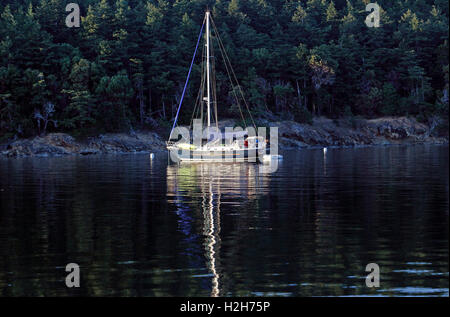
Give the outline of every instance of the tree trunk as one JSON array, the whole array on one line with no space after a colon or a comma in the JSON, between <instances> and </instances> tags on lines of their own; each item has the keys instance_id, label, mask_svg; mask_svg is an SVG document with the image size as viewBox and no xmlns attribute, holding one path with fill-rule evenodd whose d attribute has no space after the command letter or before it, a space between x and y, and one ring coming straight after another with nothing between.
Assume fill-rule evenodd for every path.
<instances>
[{"instance_id":1,"label":"tree trunk","mask_svg":"<svg viewBox=\"0 0 450 317\"><path fill-rule=\"evenodd\" d=\"M144 97L143 88L143 84L140 80L138 84L137 83L138 93L139 107L140 123L142 127L144 123Z\"/></svg>"},{"instance_id":2,"label":"tree trunk","mask_svg":"<svg viewBox=\"0 0 450 317\"><path fill-rule=\"evenodd\" d=\"M149 101L149 113L152 113L152 101L151 94L151 90L150 86L148 91Z\"/></svg>"},{"instance_id":3,"label":"tree trunk","mask_svg":"<svg viewBox=\"0 0 450 317\"><path fill-rule=\"evenodd\" d=\"M307 102L306 87L306 79L304 79L303 81L304 101L304 106L306 110L307 108Z\"/></svg>"},{"instance_id":4,"label":"tree trunk","mask_svg":"<svg viewBox=\"0 0 450 317\"><path fill-rule=\"evenodd\" d=\"M44 136L46 134L47 124L48 124L48 120L45 120L44 123Z\"/></svg>"},{"instance_id":5,"label":"tree trunk","mask_svg":"<svg viewBox=\"0 0 450 317\"><path fill-rule=\"evenodd\" d=\"M424 81L422 77L421 81L422 87L422 92L421 90L422 94L422 100L423 102L425 98L424 97Z\"/></svg>"},{"instance_id":6,"label":"tree trunk","mask_svg":"<svg viewBox=\"0 0 450 317\"><path fill-rule=\"evenodd\" d=\"M279 112L279 108L278 97L279 96L275 95L275 109L278 114Z\"/></svg>"},{"instance_id":7,"label":"tree trunk","mask_svg":"<svg viewBox=\"0 0 450 317\"><path fill-rule=\"evenodd\" d=\"M140 121L142 127L144 123L144 102L142 98L140 101Z\"/></svg>"},{"instance_id":8,"label":"tree trunk","mask_svg":"<svg viewBox=\"0 0 450 317\"><path fill-rule=\"evenodd\" d=\"M297 91L298 97L299 107L302 108L302 103L301 94L298 82L298 80L296 80Z\"/></svg>"},{"instance_id":9,"label":"tree trunk","mask_svg":"<svg viewBox=\"0 0 450 317\"><path fill-rule=\"evenodd\" d=\"M163 116L165 120L166 118L166 112L165 107L164 94L163 97L162 101L163 109Z\"/></svg>"},{"instance_id":10,"label":"tree trunk","mask_svg":"<svg viewBox=\"0 0 450 317\"><path fill-rule=\"evenodd\" d=\"M332 110L334 107L334 96L332 93L331 98L330 113L331 116Z\"/></svg>"}]
</instances>

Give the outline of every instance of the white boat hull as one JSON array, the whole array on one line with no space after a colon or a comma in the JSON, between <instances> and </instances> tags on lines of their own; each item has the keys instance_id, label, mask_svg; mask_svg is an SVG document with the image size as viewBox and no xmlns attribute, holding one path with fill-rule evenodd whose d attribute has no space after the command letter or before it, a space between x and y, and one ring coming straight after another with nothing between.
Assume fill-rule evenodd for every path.
<instances>
[{"instance_id":1,"label":"white boat hull","mask_svg":"<svg viewBox=\"0 0 450 317\"><path fill-rule=\"evenodd\" d=\"M258 149L253 148L253 149L220 150L188 150L170 149L170 154L173 161L184 162L257 162L261 161L260 157L264 154L258 152ZM261 148L259 151L264 151Z\"/></svg>"}]
</instances>

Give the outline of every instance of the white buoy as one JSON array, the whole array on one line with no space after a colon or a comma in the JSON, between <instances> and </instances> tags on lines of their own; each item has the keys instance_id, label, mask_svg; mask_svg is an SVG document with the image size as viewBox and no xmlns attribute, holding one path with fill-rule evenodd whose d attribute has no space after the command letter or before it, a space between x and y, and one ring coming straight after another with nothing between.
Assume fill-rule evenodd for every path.
<instances>
[{"instance_id":1,"label":"white buoy","mask_svg":"<svg viewBox=\"0 0 450 317\"><path fill-rule=\"evenodd\" d=\"M325 146L323 149L323 153L326 154L327 153L327 149Z\"/></svg>"},{"instance_id":2,"label":"white buoy","mask_svg":"<svg viewBox=\"0 0 450 317\"><path fill-rule=\"evenodd\" d=\"M153 160L154 158L154 153L150 153L150 160Z\"/></svg>"}]
</instances>

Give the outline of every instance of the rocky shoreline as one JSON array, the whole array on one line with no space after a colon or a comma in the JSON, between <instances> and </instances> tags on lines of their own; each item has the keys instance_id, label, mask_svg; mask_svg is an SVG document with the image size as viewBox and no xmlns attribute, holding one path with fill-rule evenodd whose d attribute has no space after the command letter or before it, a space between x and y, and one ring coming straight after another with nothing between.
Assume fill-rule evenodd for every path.
<instances>
[{"instance_id":1,"label":"rocky shoreline","mask_svg":"<svg viewBox=\"0 0 450 317\"><path fill-rule=\"evenodd\" d=\"M281 149L285 149L306 148L314 146L334 146L338 147L349 146L374 145L426 144L448 144L448 134L445 136L438 135L436 125L430 126L417 122L414 118L400 117L385 117L370 120L362 119L343 119L333 120L326 118L315 118L312 125L300 124L290 121L270 123L269 126L279 126L279 143Z\"/></svg>"},{"instance_id":2,"label":"rocky shoreline","mask_svg":"<svg viewBox=\"0 0 450 317\"><path fill-rule=\"evenodd\" d=\"M106 134L88 138L81 140L77 140L68 134L60 133L51 133L41 137L36 137L28 139L20 139L10 143L0 146L0 154L7 157L36 156L46 156L69 155L77 154L82 155L117 153L134 153L156 151L165 149L165 144L159 135L154 132L139 132L132 135L126 134Z\"/></svg>"},{"instance_id":3,"label":"rocky shoreline","mask_svg":"<svg viewBox=\"0 0 450 317\"><path fill-rule=\"evenodd\" d=\"M262 122L265 126L278 127L279 143L280 150L284 150L326 146L331 147L374 145L423 144L448 144L448 135L444 136L437 135L435 128L419 122L412 118L402 117L394 118L388 117L369 120L361 119L343 119L333 120L325 118L314 118L312 125L296 123L292 121ZM73 155L75 154L84 155L115 153L131 153L165 151L165 143L162 137L154 132L138 132L131 134L106 134L78 140L67 134L61 133L50 133L45 136L26 139L21 139L0 145L0 156L11 157L34 156ZM233 126L234 122L230 120L221 123L221 126Z\"/></svg>"}]
</instances>

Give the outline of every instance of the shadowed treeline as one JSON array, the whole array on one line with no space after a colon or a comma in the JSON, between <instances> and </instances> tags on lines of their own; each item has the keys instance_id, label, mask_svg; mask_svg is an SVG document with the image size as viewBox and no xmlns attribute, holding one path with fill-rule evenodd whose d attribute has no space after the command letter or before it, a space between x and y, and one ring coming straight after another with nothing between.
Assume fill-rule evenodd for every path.
<instances>
[{"instance_id":1,"label":"shadowed treeline","mask_svg":"<svg viewBox=\"0 0 450 317\"><path fill-rule=\"evenodd\" d=\"M137 128L155 129L165 133L174 118L205 11L209 7L227 53L254 117L271 120L293 120L311 124L313 116L343 117L414 116L420 121L438 126L439 133L448 132L448 32L449 8L447 0L380 0L380 28L370 28L365 25L367 0L84 0L72 1L50 0L7 0L0 3L0 142L14 137L25 137L52 131L89 135L113 131L132 131ZM239 117L237 104L243 102L232 96L240 88L229 82L222 56L218 53L212 57L215 63L219 117ZM199 55L195 63L180 119L181 124L189 123L200 85L201 59ZM65 26L66 15L65 5L70 1L80 5L81 21L79 29ZM444 117L444 122L437 124L436 116ZM214 44L214 52L219 52L218 44Z\"/></svg>"}]
</instances>

